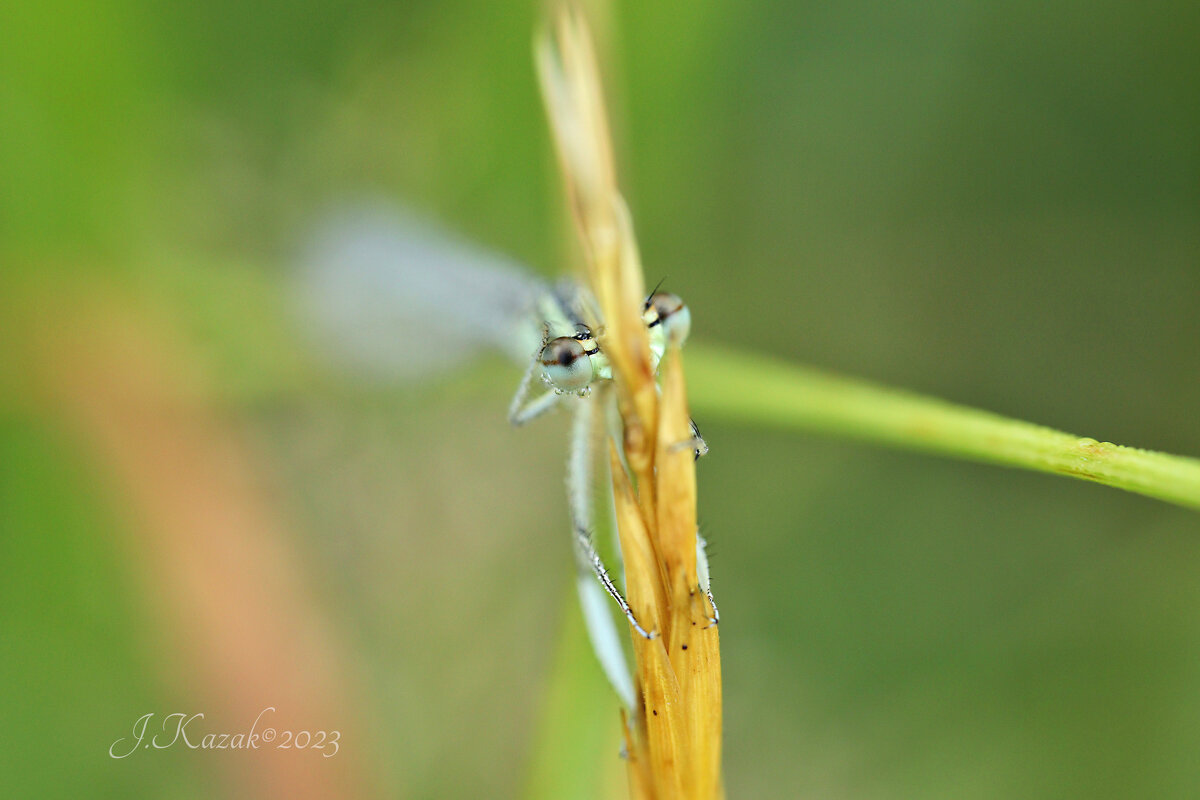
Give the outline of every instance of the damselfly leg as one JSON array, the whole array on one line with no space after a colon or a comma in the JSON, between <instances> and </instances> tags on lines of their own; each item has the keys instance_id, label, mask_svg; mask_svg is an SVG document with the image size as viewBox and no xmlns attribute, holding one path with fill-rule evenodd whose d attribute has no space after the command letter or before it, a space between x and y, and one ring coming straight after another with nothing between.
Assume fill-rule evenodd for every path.
<instances>
[{"instance_id":1,"label":"damselfly leg","mask_svg":"<svg viewBox=\"0 0 1200 800\"><path fill-rule=\"evenodd\" d=\"M536 375L539 379L539 384L544 383L544 374L541 368L541 355L549 341L548 326L543 326L542 338L537 350L533 353L527 368L509 406L508 417L510 424L518 427L535 419L556 406L563 394L552 390L546 391L532 401L525 403Z\"/></svg>"}]
</instances>

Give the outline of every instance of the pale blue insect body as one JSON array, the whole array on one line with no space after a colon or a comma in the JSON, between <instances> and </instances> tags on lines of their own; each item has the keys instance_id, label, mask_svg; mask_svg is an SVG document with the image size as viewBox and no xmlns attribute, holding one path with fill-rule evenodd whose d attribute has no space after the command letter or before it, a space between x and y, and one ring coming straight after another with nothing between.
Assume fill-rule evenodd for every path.
<instances>
[{"instance_id":1,"label":"pale blue insect body","mask_svg":"<svg viewBox=\"0 0 1200 800\"><path fill-rule=\"evenodd\" d=\"M309 329L321 337L317 344L342 356L342 360L386 380L420 380L437 373L458 369L485 344L499 347L528 365L507 414L513 425L522 425L557 407L573 411L566 481L577 572L577 587L589 634L599 661L615 690L628 707L635 708L635 693L621 637L609 602L615 601L637 635L655 637L639 623L594 547L594 486L606 476L607 460L593 457L602 432L621 447L610 363L604 353L604 325L590 291L568 280L550 288L501 257L465 242L410 213L373 209L343 214L319 233L299 273L298 298ZM677 295L655 290L639 309L647 331L655 369L670 345L681 346L691 330L690 310ZM698 538L697 554L700 589L712 600L703 540ZM701 456L708 450L693 422L691 439L677 444Z\"/></svg>"}]
</instances>

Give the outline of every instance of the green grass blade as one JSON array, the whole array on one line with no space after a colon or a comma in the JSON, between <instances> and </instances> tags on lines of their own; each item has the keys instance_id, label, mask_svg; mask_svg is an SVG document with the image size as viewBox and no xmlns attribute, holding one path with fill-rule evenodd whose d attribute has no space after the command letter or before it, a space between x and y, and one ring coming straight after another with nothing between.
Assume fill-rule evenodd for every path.
<instances>
[{"instance_id":1,"label":"green grass blade","mask_svg":"<svg viewBox=\"0 0 1200 800\"><path fill-rule=\"evenodd\" d=\"M619 701L607 682L592 650L578 606L573 584L565 599L567 612L564 616L543 705L539 727L532 752L530 773L522 797L526 800L592 800L625 796L625 768L618 755L621 745Z\"/></svg>"},{"instance_id":2,"label":"green grass blade","mask_svg":"<svg viewBox=\"0 0 1200 800\"><path fill-rule=\"evenodd\" d=\"M1112 486L1188 507L1200 508L1200 460L1101 442L936 399L791 364L755 354L702 345L688 347L689 396L694 413L706 421L722 421L828 434L942 455L1076 477Z\"/></svg>"}]
</instances>

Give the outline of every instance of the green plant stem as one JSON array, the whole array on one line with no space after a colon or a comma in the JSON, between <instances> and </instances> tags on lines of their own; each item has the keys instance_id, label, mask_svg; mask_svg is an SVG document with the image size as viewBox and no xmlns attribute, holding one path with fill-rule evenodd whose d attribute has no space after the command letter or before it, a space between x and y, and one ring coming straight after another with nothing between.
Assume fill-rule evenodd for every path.
<instances>
[{"instance_id":1,"label":"green plant stem","mask_svg":"<svg viewBox=\"0 0 1200 800\"><path fill-rule=\"evenodd\" d=\"M704 419L759 424L848 437L903 448L1075 477L1111 486L1200 510L1200 460L1101 442L971 408L730 349L695 344L688 348L689 397L693 410Z\"/></svg>"}]
</instances>

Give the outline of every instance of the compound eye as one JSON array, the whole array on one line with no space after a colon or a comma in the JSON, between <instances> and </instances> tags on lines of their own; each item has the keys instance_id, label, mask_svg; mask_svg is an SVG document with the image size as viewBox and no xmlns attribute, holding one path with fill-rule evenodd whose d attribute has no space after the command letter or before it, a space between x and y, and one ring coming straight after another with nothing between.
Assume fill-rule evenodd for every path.
<instances>
[{"instance_id":1,"label":"compound eye","mask_svg":"<svg viewBox=\"0 0 1200 800\"><path fill-rule=\"evenodd\" d=\"M581 390L588 386L593 379L593 366L583 342L571 337L559 337L546 344L541 353L540 359L546 376L556 389L565 392L572 392Z\"/></svg>"},{"instance_id":2,"label":"compound eye","mask_svg":"<svg viewBox=\"0 0 1200 800\"><path fill-rule=\"evenodd\" d=\"M667 340L678 345L682 344L690 332L690 311L678 295L667 292L657 292L650 297L645 315L650 326L661 325Z\"/></svg>"}]
</instances>

